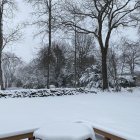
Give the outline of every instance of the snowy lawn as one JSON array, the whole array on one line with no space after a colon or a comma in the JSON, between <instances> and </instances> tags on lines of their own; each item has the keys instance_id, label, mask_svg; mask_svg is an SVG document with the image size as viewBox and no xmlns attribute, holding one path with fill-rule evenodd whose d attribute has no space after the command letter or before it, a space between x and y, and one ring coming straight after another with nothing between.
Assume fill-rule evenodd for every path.
<instances>
[{"instance_id":1,"label":"snowy lawn","mask_svg":"<svg viewBox=\"0 0 140 140\"><path fill-rule=\"evenodd\" d=\"M126 93L128 92L120 93L106 93L90 94L86 94L70 96L55 97L35 98L16 98L12 99L10 98L6 99L2 98L0 100L0 138L14 134L19 134L25 132L29 132L36 129L49 123L62 122L70 122L81 121L90 122L94 126L113 133L123 137L130 140L139 140L140 136L140 89L136 89L133 93Z\"/></svg>"}]
</instances>

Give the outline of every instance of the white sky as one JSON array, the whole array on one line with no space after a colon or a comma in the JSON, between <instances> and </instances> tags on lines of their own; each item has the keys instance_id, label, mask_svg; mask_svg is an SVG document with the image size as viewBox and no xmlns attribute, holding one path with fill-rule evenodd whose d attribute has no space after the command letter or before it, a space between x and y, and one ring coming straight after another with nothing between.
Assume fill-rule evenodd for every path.
<instances>
[{"instance_id":1,"label":"white sky","mask_svg":"<svg viewBox=\"0 0 140 140\"><path fill-rule=\"evenodd\" d=\"M18 56L22 58L24 61L28 62L33 59L36 55L37 51L40 46L39 43L39 39L33 39L33 38L35 27L27 27L27 28L23 30L23 40L13 45L7 47L4 51L9 51L14 53ZM19 23L25 22L27 21L31 21L32 18L30 14L32 10L32 7L28 4L24 2L22 2L26 0L16 0L18 4L18 12L17 12L15 17L13 21L10 22L11 27L16 24ZM129 29L129 31L125 29L124 28L125 33L122 32L117 35L117 39L119 37L120 39L121 35L128 37L132 39L134 39L136 38L136 34L134 30L135 29Z\"/></svg>"},{"instance_id":2,"label":"white sky","mask_svg":"<svg viewBox=\"0 0 140 140\"><path fill-rule=\"evenodd\" d=\"M18 56L22 58L24 61L28 62L35 57L37 51L36 50L38 45L39 47L39 41L38 41L35 39L33 39L34 29L34 28L30 26L31 27L28 27L22 31L23 35L23 39L17 43L7 47L4 51L9 51L14 53ZM32 7L30 5L24 2L22 1L24 0L16 0L18 4L18 11L17 11L15 16L13 20L9 22L10 26L12 27L12 26L17 24L18 23L27 22L25 21L30 21L32 17L31 16L30 14L32 10L31 11Z\"/></svg>"}]
</instances>

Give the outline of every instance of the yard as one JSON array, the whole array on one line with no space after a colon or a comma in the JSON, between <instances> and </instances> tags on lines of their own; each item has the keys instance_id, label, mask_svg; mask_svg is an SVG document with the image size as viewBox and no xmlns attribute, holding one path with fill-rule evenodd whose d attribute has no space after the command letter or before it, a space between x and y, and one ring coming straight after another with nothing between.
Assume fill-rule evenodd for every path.
<instances>
[{"instance_id":1,"label":"yard","mask_svg":"<svg viewBox=\"0 0 140 140\"><path fill-rule=\"evenodd\" d=\"M30 132L40 127L51 123L60 122L66 122L64 123L81 121L88 122L94 126L92 127L100 128L109 132L130 140L139 140L140 136L140 88L136 88L133 93L127 92L117 93L109 92L94 94L86 94L70 96L53 97L37 98L13 98L15 99L9 98L6 99L2 98L0 100L0 138L7 136L10 136L14 134L19 134L25 132Z\"/></svg>"}]
</instances>

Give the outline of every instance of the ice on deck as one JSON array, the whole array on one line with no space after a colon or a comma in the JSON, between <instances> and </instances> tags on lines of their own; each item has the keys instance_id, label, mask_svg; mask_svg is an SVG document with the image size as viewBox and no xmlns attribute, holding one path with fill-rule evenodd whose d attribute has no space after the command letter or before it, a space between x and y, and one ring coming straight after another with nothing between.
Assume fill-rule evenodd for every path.
<instances>
[{"instance_id":1,"label":"ice on deck","mask_svg":"<svg viewBox=\"0 0 140 140\"><path fill-rule=\"evenodd\" d=\"M66 123L58 122L60 123L47 124L43 127L34 132L34 136L37 138L44 140L74 140L88 140L86 139L96 140L95 137L95 133L94 135L93 129L89 124L79 123L74 123L64 122Z\"/></svg>"}]
</instances>

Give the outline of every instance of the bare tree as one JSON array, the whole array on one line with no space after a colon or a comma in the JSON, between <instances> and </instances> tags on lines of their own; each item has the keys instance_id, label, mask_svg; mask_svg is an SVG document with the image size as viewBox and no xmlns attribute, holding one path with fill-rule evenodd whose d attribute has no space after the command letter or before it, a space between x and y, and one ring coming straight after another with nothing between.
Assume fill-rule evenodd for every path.
<instances>
[{"instance_id":1,"label":"bare tree","mask_svg":"<svg viewBox=\"0 0 140 140\"><path fill-rule=\"evenodd\" d=\"M85 69L94 64L95 63L95 59L93 54L95 47L94 49L95 43L93 39L90 35L85 34L77 33L77 49L76 47L77 51L76 50L77 54L77 78L79 79L81 77L81 73L85 71Z\"/></svg>"},{"instance_id":2,"label":"bare tree","mask_svg":"<svg viewBox=\"0 0 140 140\"><path fill-rule=\"evenodd\" d=\"M133 77L135 72L136 67L140 65L140 44L137 42L133 42L129 40L125 40L123 43L123 47L121 57L120 57L121 59L121 63L125 64L123 65L123 69L129 69L130 72Z\"/></svg>"},{"instance_id":3,"label":"bare tree","mask_svg":"<svg viewBox=\"0 0 140 140\"><path fill-rule=\"evenodd\" d=\"M13 18L14 12L15 9L16 11L16 4L15 0L1 0L0 3L0 86L1 86L0 88L3 89L4 89L3 83L3 79L2 64L2 53L4 48L8 45L9 45L14 42L18 40L19 40L20 36L21 38L21 33L19 32L20 30L19 25L16 29L16 27L7 33L5 33L5 31L4 27L6 19Z\"/></svg>"},{"instance_id":4,"label":"bare tree","mask_svg":"<svg viewBox=\"0 0 140 140\"><path fill-rule=\"evenodd\" d=\"M23 63L20 58L18 58L15 54L11 53L10 53L6 52L8 53L3 53L2 60L3 75L4 87L5 89L14 85L11 84L15 84L16 78L16 73L18 69L22 64Z\"/></svg>"},{"instance_id":5,"label":"bare tree","mask_svg":"<svg viewBox=\"0 0 140 140\"><path fill-rule=\"evenodd\" d=\"M52 43L52 32L54 32L57 28L56 22L57 18L56 20L56 14L54 17L54 14L56 10L56 2L55 2L52 0L25 0L28 1L30 3L32 3L34 8L35 8L35 12L32 14L35 15L37 17L35 21L31 24L33 25L37 25L38 26L40 30L39 31L36 35L42 35L42 41L47 40L48 38L49 42L48 49L47 53L48 51L48 56L50 55ZM48 61L49 62L47 66L47 88L49 88L50 76L50 62ZM48 36L46 39L46 35L48 35ZM49 61L49 56L48 59Z\"/></svg>"},{"instance_id":6,"label":"bare tree","mask_svg":"<svg viewBox=\"0 0 140 140\"><path fill-rule=\"evenodd\" d=\"M102 68L103 86L103 90L108 88L107 64L107 56L108 50L110 43L111 35L114 30L123 27L130 26L134 20L130 18L130 15L134 12L139 8L139 0L138 2L129 0L123 0L125 1L119 0L88 0L84 1L84 0L73 2L75 1L69 0L64 0L63 4L63 8L65 12L65 15L70 15L68 16L64 16L62 19L62 23L66 25L68 27L75 27L80 31L78 32L83 32L89 34L93 34L96 38L100 47L101 52L102 56ZM69 18L73 16L71 15L76 15L82 21L75 25L74 21ZM87 22L86 23L86 24L83 23Z\"/></svg>"},{"instance_id":7,"label":"bare tree","mask_svg":"<svg viewBox=\"0 0 140 140\"><path fill-rule=\"evenodd\" d=\"M139 7L135 13L133 15L132 13L130 17L132 18L133 21L134 19L136 22L137 27L138 25L138 33L140 36L140 0L136 0L138 3Z\"/></svg>"},{"instance_id":8,"label":"bare tree","mask_svg":"<svg viewBox=\"0 0 140 140\"><path fill-rule=\"evenodd\" d=\"M63 83L62 82L61 80L64 78L62 78L63 72L65 65L65 45L57 42L53 42L52 45L50 57L50 69L51 67L50 72L50 83L53 84L58 87L59 86ZM38 65L43 72L44 70L44 76L46 71L46 70L44 66L47 65L48 65L48 58L47 60L48 56L48 50L45 46L44 48L40 48L42 49L40 50L38 56L39 62L38 60Z\"/></svg>"}]
</instances>

